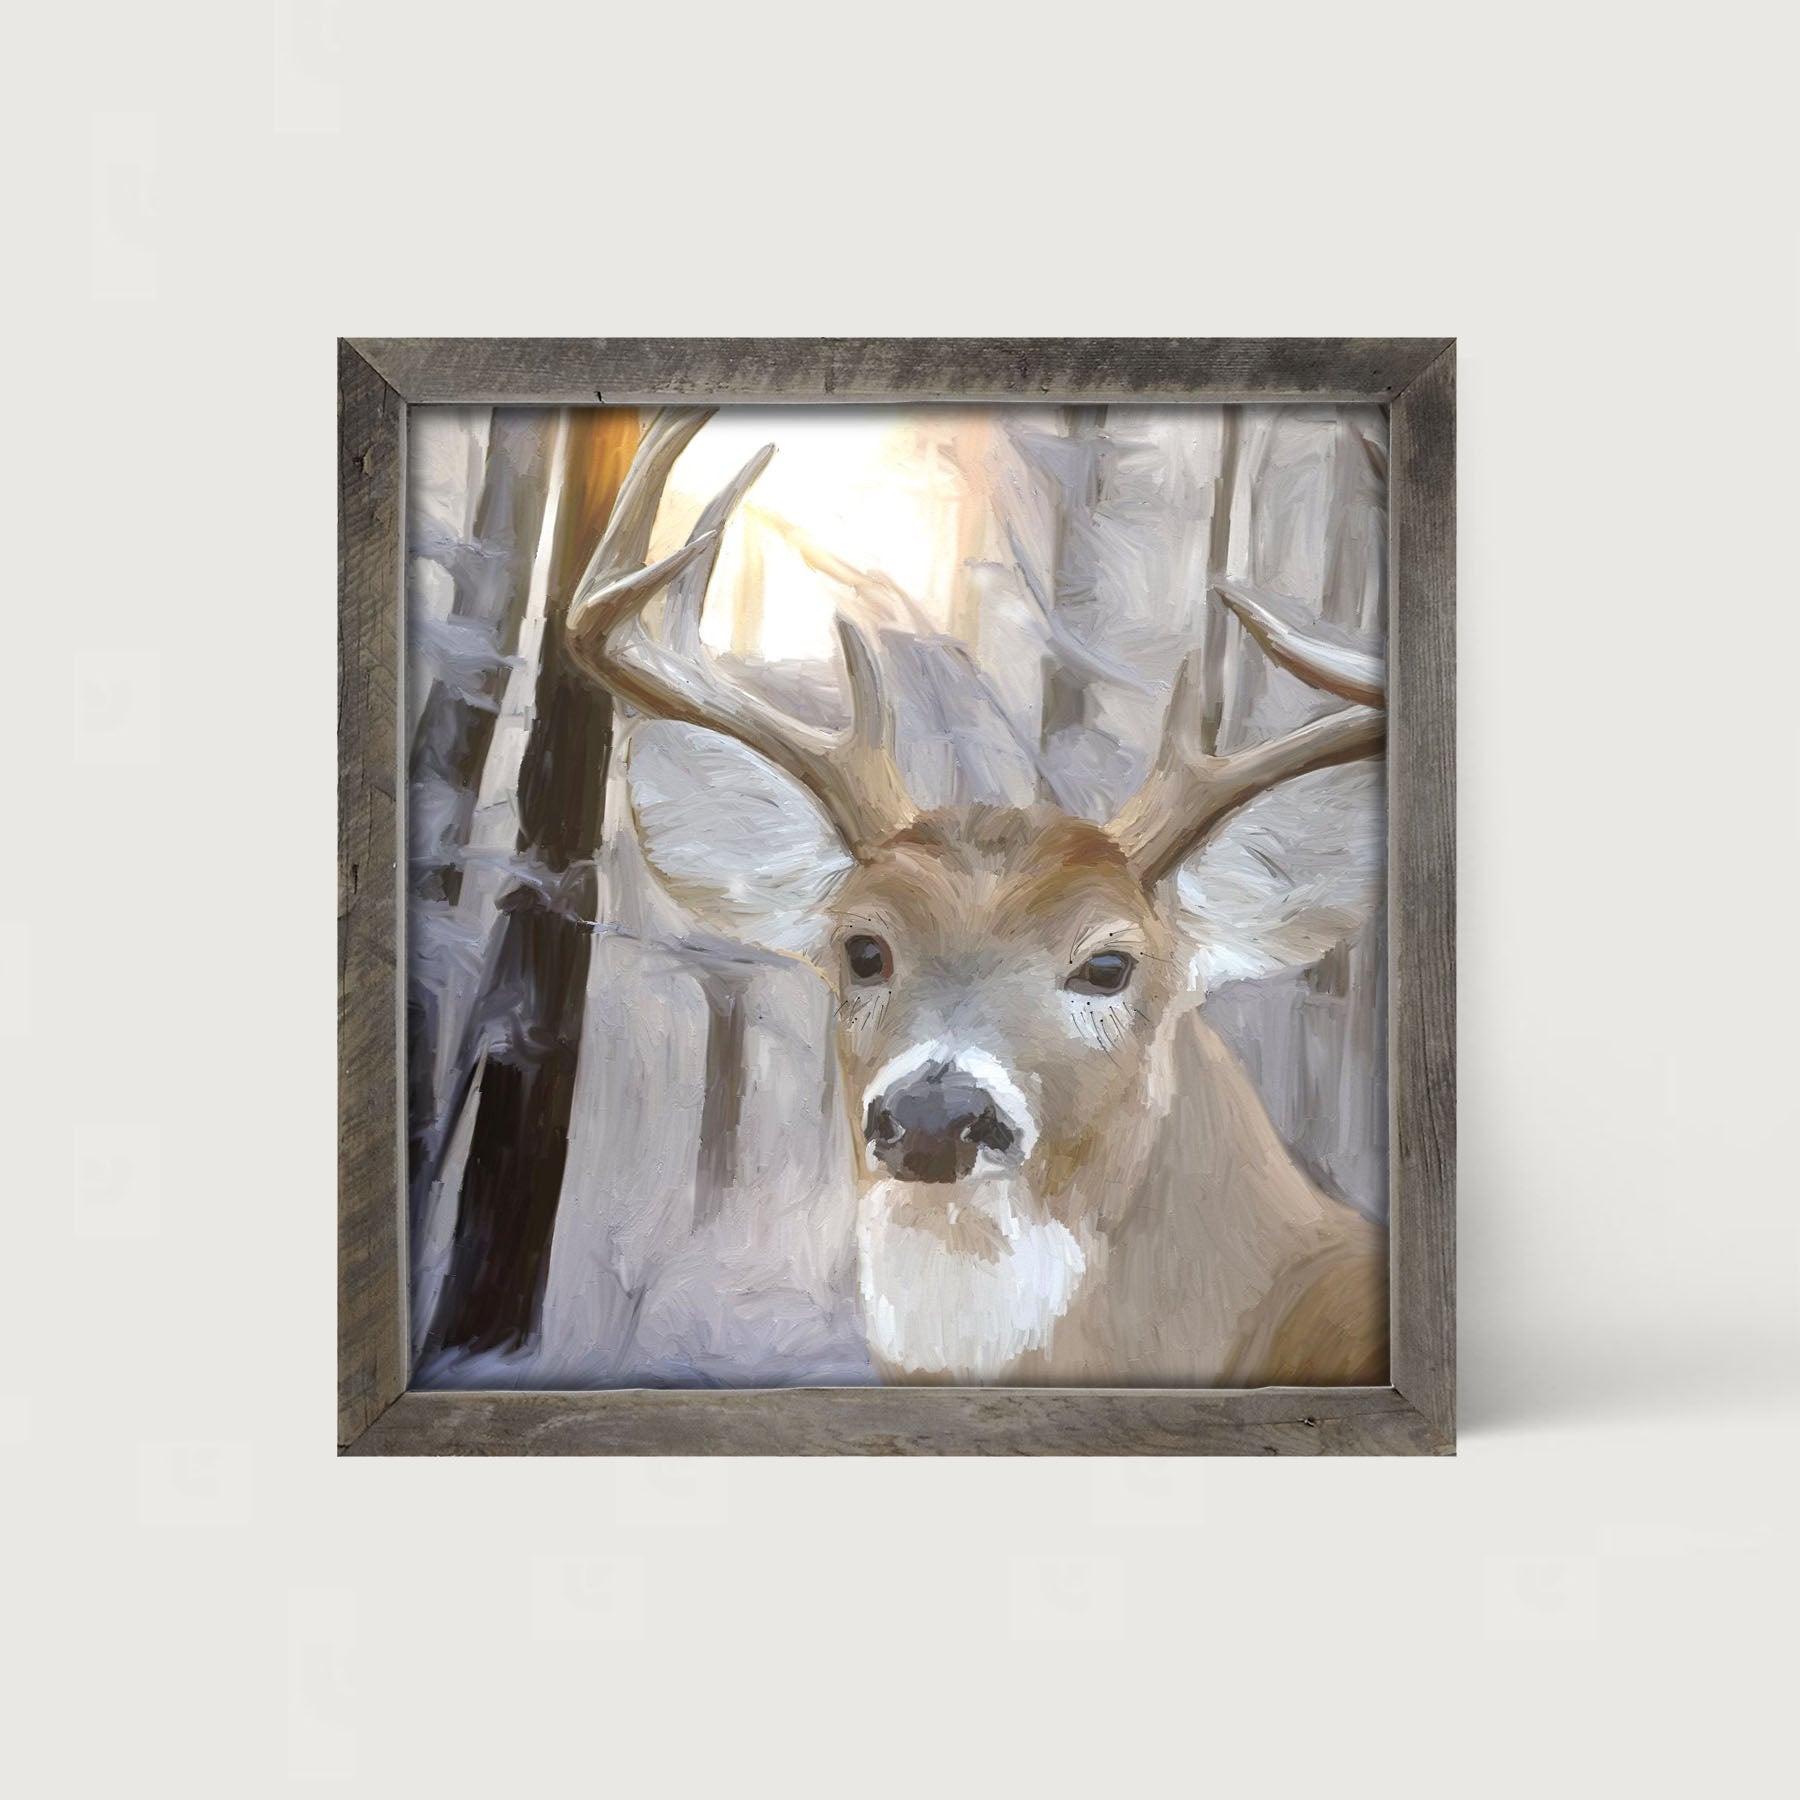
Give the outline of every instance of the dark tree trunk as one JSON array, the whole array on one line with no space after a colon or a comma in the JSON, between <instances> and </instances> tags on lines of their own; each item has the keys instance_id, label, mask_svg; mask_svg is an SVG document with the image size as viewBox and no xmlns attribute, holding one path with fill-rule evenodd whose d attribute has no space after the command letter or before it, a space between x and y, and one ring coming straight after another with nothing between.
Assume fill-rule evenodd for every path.
<instances>
[{"instance_id":1,"label":"dark tree trunk","mask_svg":"<svg viewBox=\"0 0 1800 1800\"><path fill-rule=\"evenodd\" d=\"M579 579L597 547L640 434L634 409L590 408L570 414L532 726L519 783L521 878L502 898L479 999L462 1047L455 1090L475 1080L475 1115L447 1273L424 1349L480 1350L516 1346L535 1328L565 1167L597 896L596 855L601 839L604 788L612 741L612 699L575 671L564 651L567 610Z\"/></svg>"},{"instance_id":2,"label":"dark tree trunk","mask_svg":"<svg viewBox=\"0 0 1800 1800\"><path fill-rule=\"evenodd\" d=\"M434 1070L455 969L449 955L429 953L433 926L447 919L461 897L461 855L470 840L474 811L506 683L508 661L517 651L547 497L557 416L544 409L495 411L471 542L454 548L451 625L468 639L461 677L434 680L414 734L409 769L409 911L412 945L408 968L407 1057L411 1215L416 1239L429 1184L427 1175L441 1119Z\"/></svg>"}]
</instances>

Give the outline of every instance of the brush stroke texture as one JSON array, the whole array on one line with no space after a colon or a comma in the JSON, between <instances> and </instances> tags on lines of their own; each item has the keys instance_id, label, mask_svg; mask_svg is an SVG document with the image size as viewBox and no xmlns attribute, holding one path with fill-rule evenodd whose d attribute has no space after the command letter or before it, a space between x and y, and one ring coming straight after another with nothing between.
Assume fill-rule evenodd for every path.
<instances>
[{"instance_id":1,"label":"brush stroke texture","mask_svg":"<svg viewBox=\"0 0 1800 1800\"><path fill-rule=\"evenodd\" d=\"M719 940L644 863L637 826L676 872L686 842L697 882L722 858L744 868L743 913L782 915L785 947L804 948L841 856L815 807L788 779L723 739L662 724L637 726L635 818L616 770L598 866L597 920L560 1209L537 1334L518 1351L438 1360L423 1379L457 1385L848 1382L874 1377L857 1289L855 1200L843 1173L854 1153L836 1086L830 996L804 972ZM1090 817L1105 817L1143 778L1174 666L1212 628L1220 664L1219 748L1229 751L1318 715L1320 696L1262 655L1239 626L1208 621L1222 430L1211 409L1112 408L1067 480L1045 477L1068 423L1049 411L1008 416L1008 431L971 430L965 475L984 500L963 573L968 640L920 632L899 606L878 635L898 710L901 769L919 803L1027 802L1041 790ZM1207 989L1206 1030L1232 1049L1306 1172L1377 1217L1386 1180L1380 922L1354 896L1380 872L1380 784L1365 770L1308 777L1250 807L1180 874L1179 899L1188 913L1224 904L1250 923L1192 972ZM1385 421L1376 409L1259 408L1239 412L1229 575L1366 644L1380 642L1385 581ZM789 712L825 725L842 717L841 676L832 663L727 663L727 672ZM717 1025L727 1019L742 1085L728 1105L718 1093ZM734 1119L729 1156L701 1139L708 1115ZM1068 549L1070 491L1090 497ZM1306 834L1321 812L1345 827L1330 838Z\"/></svg>"}]
</instances>

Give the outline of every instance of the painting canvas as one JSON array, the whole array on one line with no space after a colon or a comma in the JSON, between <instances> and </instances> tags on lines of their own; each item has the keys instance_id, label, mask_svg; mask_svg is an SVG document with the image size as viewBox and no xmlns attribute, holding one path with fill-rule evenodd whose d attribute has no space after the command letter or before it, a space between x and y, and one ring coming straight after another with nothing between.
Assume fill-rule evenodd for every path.
<instances>
[{"instance_id":1,"label":"painting canvas","mask_svg":"<svg viewBox=\"0 0 1800 1800\"><path fill-rule=\"evenodd\" d=\"M1378 406L411 408L408 427L406 1103L413 1385L428 1388L766 1387L907 1382L1185 1387L1383 1383L1387 1367L1384 833L1386 415Z\"/></svg>"}]
</instances>

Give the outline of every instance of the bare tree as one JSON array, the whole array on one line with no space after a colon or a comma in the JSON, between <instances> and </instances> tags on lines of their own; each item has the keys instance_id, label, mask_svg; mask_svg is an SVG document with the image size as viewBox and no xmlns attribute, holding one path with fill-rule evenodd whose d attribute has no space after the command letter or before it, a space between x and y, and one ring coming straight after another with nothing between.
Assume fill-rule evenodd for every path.
<instances>
[{"instance_id":1,"label":"bare tree","mask_svg":"<svg viewBox=\"0 0 1800 1800\"><path fill-rule=\"evenodd\" d=\"M1100 505L1105 407L1071 407L1064 409L1065 451L1058 460L1040 457L1038 466L1055 479L1058 498L1053 534L1051 579L1045 601L1052 615L1090 609L1096 601L1096 574L1091 540L1092 520ZM1062 656L1046 655L1041 740L1046 749L1062 731L1087 729L1092 723L1091 673ZM1055 798L1045 783L1046 798Z\"/></svg>"},{"instance_id":2,"label":"bare tree","mask_svg":"<svg viewBox=\"0 0 1800 1800\"><path fill-rule=\"evenodd\" d=\"M416 626L427 635L437 668L414 733L409 768L409 926L407 1066L412 1214L416 1236L428 1184L422 1181L439 1121L437 1062L462 961L453 914L462 890L462 863L510 665L519 645L548 491L557 417L544 409L499 409L493 417L472 536L449 543L414 545L448 568L455 586L448 620L433 627Z\"/></svg>"},{"instance_id":3,"label":"bare tree","mask_svg":"<svg viewBox=\"0 0 1800 1800\"><path fill-rule=\"evenodd\" d=\"M1202 747L1209 755L1219 751L1227 687L1227 650L1236 644L1240 625L1224 603L1217 586L1229 577L1232 540L1232 522L1239 462L1240 421L1237 407L1219 409L1219 455L1212 500L1207 561L1208 586L1204 616L1203 692L1200 729Z\"/></svg>"},{"instance_id":4,"label":"bare tree","mask_svg":"<svg viewBox=\"0 0 1800 1800\"><path fill-rule=\"evenodd\" d=\"M597 896L596 864L613 730L613 701L578 672L565 653L568 605L602 538L639 437L635 410L599 407L571 411L566 424L563 479L554 532L532 726L520 770L517 855L486 956L480 993L458 1048L446 1115L452 1121L466 1103L476 1108L461 1184L448 1268L424 1351L508 1348L523 1341L534 1326L565 1167Z\"/></svg>"}]
</instances>

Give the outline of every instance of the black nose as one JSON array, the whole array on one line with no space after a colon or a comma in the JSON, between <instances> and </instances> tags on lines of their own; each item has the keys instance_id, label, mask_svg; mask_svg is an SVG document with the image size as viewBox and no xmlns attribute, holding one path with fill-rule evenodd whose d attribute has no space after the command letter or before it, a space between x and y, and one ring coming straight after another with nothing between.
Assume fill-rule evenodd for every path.
<instances>
[{"instance_id":1,"label":"black nose","mask_svg":"<svg viewBox=\"0 0 1800 1800\"><path fill-rule=\"evenodd\" d=\"M1011 1146L1014 1136L986 1091L972 1079L950 1070L930 1071L871 1103L865 1121L865 1135L877 1159L900 1179L927 1182L950 1182L969 1174L983 1145L1001 1153Z\"/></svg>"}]
</instances>

